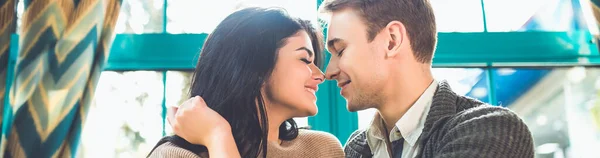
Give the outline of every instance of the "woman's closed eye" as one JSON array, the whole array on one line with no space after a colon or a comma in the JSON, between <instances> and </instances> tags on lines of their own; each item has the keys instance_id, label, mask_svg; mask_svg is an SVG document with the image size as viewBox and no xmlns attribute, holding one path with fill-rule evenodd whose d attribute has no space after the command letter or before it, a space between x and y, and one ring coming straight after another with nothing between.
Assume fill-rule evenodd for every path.
<instances>
[{"instance_id":1,"label":"woman's closed eye","mask_svg":"<svg viewBox=\"0 0 600 158\"><path fill-rule=\"evenodd\" d=\"M304 62L307 64L311 64L313 62L305 58L304 58L300 60Z\"/></svg>"}]
</instances>

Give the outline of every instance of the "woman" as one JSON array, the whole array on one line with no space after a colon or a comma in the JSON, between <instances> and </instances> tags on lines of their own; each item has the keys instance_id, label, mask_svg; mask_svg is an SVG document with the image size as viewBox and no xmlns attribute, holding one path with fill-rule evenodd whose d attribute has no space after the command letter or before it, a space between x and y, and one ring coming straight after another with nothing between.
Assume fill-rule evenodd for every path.
<instances>
[{"instance_id":1,"label":"woman","mask_svg":"<svg viewBox=\"0 0 600 158\"><path fill-rule=\"evenodd\" d=\"M324 77L318 66L322 61L321 57L323 48L320 35L308 22L292 19L281 10L261 8L248 8L233 13L224 19L209 36L204 45L197 65L190 90L190 96L201 96L194 99L201 102L203 98L207 106L223 118L229 129L223 130L212 128L205 129L212 131L210 138L218 138L210 140L185 140L177 135L163 138L151 152L148 157L216 157L227 156L260 157L344 157L341 145L333 135L323 132L300 130L292 118L311 116L317 113L315 93L319 84L323 82ZM210 124L204 127L215 127ZM205 126L198 123L199 127Z\"/></svg>"}]
</instances>

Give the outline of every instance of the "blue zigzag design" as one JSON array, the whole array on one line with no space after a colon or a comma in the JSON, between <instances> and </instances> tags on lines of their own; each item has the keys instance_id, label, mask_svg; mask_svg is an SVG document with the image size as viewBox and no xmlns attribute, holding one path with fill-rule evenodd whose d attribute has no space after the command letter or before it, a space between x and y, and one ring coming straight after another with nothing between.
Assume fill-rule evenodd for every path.
<instances>
[{"instance_id":1,"label":"blue zigzag design","mask_svg":"<svg viewBox=\"0 0 600 158\"><path fill-rule=\"evenodd\" d=\"M65 139L72 134L67 130L72 130L70 131L79 133L71 136L79 137L81 129L70 129L76 123L81 123L81 119L77 116L80 105L79 101L76 104L50 134L45 142L41 142L41 139L39 135L36 131L36 127L33 119L29 110L30 106L25 103L16 113L14 119L14 125L18 134L19 132L19 142L23 150L27 156L25 157L51 157L55 154L62 144ZM7 149L4 155L11 155ZM72 146L72 151L76 151L76 147ZM75 143L68 143L69 146ZM81 126L75 125L75 127L81 127ZM78 138L73 140L78 140Z\"/></svg>"},{"instance_id":2,"label":"blue zigzag design","mask_svg":"<svg viewBox=\"0 0 600 158\"><path fill-rule=\"evenodd\" d=\"M0 6L2 6L7 2L10 0L0 0Z\"/></svg>"},{"instance_id":3,"label":"blue zigzag design","mask_svg":"<svg viewBox=\"0 0 600 158\"><path fill-rule=\"evenodd\" d=\"M1 56L0 54L0 66L3 68L0 68L0 73L4 71L5 71L5 70L8 66L8 58L9 50L11 49L7 49ZM1 85L4 86L6 85ZM3 97L2 95L1 97Z\"/></svg>"},{"instance_id":4,"label":"blue zigzag design","mask_svg":"<svg viewBox=\"0 0 600 158\"><path fill-rule=\"evenodd\" d=\"M92 43L93 51L95 52L98 42L97 27L95 24L92 28L78 44L68 53L66 58L63 62L59 64L55 53L53 48L48 54L48 58L50 69L51 74L52 72L52 77L54 78L54 82L58 82L59 80L81 54L85 53L86 48Z\"/></svg>"},{"instance_id":5,"label":"blue zigzag design","mask_svg":"<svg viewBox=\"0 0 600 158\"><path fill-rule=\"evenodd\" d=\"M43 32L38 39L33 42L35 42L29 52L19 52L22 53L27 53L27 55L18 63L17 74L17 75L21 75L20 74L24 68L30 65L35 59L39 57L39 55L45 52L45 48L50 54L54 54L54 48L57 42L57 37L53 32L52 28L48 26Z\"/></svg>"},{"instance_id":6,"label":"blue zigzag design","mask_svg":"<svg viewBox=\"0 0 600 158\"><path fill-rule=\"evenodd\" d=\"M22 0L24 7L25 7L24 10L27 10L31 5L31 3L35 0Z\"/></svg>"},{"instance_id":7,"label":"blue zigzag design","mask_svg":"<svg viewBox=\"0 0 600 158\"><path fill-rule=\"evenodd\" d=\"M73 107L73 109L76 114L74 120L73 119L71 130L68 136L68 144L70 148L71 153L70 157L76 157L81 137L83 126L83 122L82 115L78 114L77 114L81 107L81 103L78 101L77 103L78 107Z\"/></svg>"}]
</instances>

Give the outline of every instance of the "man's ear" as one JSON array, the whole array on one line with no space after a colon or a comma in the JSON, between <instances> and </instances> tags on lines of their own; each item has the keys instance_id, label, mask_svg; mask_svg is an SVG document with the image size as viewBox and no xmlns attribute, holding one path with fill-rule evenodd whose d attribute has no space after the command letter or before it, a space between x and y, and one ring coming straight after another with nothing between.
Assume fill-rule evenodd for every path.
<instances>
[{"instance_id":1,"label":"man's ear","mask_svg":"<svg viewBox=\"0 0 600 158\"><path fill-rule=\"evenodd\" d=\"M400 53L400 49L402 45L405 40L406 30L404 24L398 21L391 21L384 29L385 36L385 40L387 44L386 58L387 57L392 57L396 56Z\"/></svg>"}]
</instances>

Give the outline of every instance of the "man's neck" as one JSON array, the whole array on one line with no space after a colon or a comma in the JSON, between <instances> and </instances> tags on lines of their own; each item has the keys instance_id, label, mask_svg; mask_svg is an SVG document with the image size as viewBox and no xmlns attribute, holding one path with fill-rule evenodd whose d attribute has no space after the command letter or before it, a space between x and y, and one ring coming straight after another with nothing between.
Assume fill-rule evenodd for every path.
<instances>
[{"instance_id":1,"label":"man's neck","mask_svg":"<svg viewBox=\"0 0 600 158\"><path fill-rule=\"evenodd\" d=\"M405 114L427 89L433 81L433 76L431 75L431 71L421 71L412 74L410 78L404 77L399 77L396 79L390 80L394 83L391 83L386 92L388 93L386 100L382 105L377 108L385 124L385 126L388 130L392 130L398 120Z\"/></svg>"}]
</instances>

